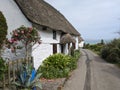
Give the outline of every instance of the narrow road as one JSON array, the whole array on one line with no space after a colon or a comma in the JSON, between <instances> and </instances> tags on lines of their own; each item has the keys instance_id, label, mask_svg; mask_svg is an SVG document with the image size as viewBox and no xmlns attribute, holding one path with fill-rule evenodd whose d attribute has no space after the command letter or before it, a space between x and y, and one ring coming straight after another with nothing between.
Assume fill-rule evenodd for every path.
<instances>
[{"instance_id":1,"label":"narrow road","mask_svg":"<svg viewBox=\"0 0 120 90\"><path fill-rule=\"evenodd\" d=\"M120 90L120 68L116 67L114 64L110 64L106 62L97 55L89 50L87 50L83 49L82 51L81 49L82 54L81 57L78 62L78 68L72 72L71 76L67 82L65 84L63 88L63 90Z\"/></svg>"}]
</instances>

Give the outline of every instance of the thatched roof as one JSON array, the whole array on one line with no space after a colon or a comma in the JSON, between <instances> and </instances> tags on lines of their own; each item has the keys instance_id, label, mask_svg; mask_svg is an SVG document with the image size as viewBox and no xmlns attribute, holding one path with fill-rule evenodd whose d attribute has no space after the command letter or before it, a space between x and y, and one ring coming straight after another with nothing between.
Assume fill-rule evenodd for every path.
<instances>
[{"instance_id":1,"label":"thatched roof","mask_svg":"<svg viewBox=\"0 0 120 90\"><path fill-rule=\"evenodd\" d=\"M15 0L15 1L18 5L22 11L28 19L29 20L33 23L44 26L51 28L55 30L59 30L65 32L65 33L69 33L75 35L80 35L80 34L68 21L62 14L50 5L43 0Z\"/></svg>"},{"instance_id":2,"label":"thatched roof","mask_svg":"<svg viewBox=\"0 0 120 90\"><path fill-rule=\"evenodd\" d=\"M70 43L75 43L76 41L70 34L66 34L61 37L60 42L61 44Z\"/></svg>"},{"instance_id":3,"label":"thatched roof","mask_svg":"<svg viewBox=\"0 0 120 90\"><path fill-rule=\"evenodd\" d=\"M80 35L78 38L78 42L81 43L79 42L84 41L82 37Z\"/></svg>"}]
</instances>

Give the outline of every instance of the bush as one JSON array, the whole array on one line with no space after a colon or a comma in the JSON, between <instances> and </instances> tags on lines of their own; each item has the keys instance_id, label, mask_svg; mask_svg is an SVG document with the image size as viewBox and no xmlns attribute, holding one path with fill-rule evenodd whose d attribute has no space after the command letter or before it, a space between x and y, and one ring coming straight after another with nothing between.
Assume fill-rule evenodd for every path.
<instances>
[{"instance_id":1,"label":"bush","mask_svg":"<svg viewBox=\"0 0 120 90\"><path fill-rule=\"evenodd\" d=\"M106 46L102 48L101 53L101 57L105 59L107 61L111 63L120 63L120 39L114 39L114 40L107 44L106 45Z\"/></svg>"},{"instance_id":2,"label":"bush","mask_svg":"<svg viewBox=\"0 0 120 90\"><path fill-rule=\"evenodd\" d=\"M75 50L74 52L74 56L73 56L77 61L80 57L80 51L79 50Z\"/></svg>"},{"instance_id":3,"label":"bush","mask_svg":"<svg viewBox=\"0 0 120 90\"><path fill-rule=\"evenodd\" d=\"M110 54L110 50L109 47L104 47L103 49L102 47L101 53L101 57L104 59L106 59L109 54Z\"/></svg>"},{"instance_id":4,"label":"bush","mask_svg":"<svg viewBox=\"0 0 120 90\"><path fill-rule=\"evenodd\" d=\"M67 77L69 74L69 72L77 67L77 64L75 63L77 63L75 58L72 57L67 55L59 54L55 54L53 55L52 55L45 59L40 67L39 66L38 72L41 73L42 73L42 77L49 79L54 78L58 78Z\"/></svg>"},{"instance_id":5,"label":"bush","mask_svg":"<svg viewBox=\"0 0 120 90\"><path fill-rule=\"evenodd\" d=\"M3 76L7 69L7 66L5 65L5 61L3 60L4 59L0 57L0 80L4 79L3 78Z\"/></svg>"},{"instance_id":6,"label":"bush","mask_svg":"<svg viewBox=\"0 0 120 90\"><path fill-rule=\"evenodd\" d=\"M7 31L7 27L6 20L3 14L2 13L1 11L0 14L0 51L2 49L4 41L6 40Z\"/></svg>"},{"instance_id":7,"label":"bush","mask_svg":"<svg viewBox=\"0 0 120 90\"><path fill-rule=\"evenodd\" d=\"M98 54L100 54L101 49L105 46L104 45L103 40L101 43L93 44L89 45L91 44L86 44L84 48L87 49L89 49L97 53Z\"/></svg>"},{"instance_id":8,"label":"bush","mask_svg":"<svg viewBox=\"0 0 120 90\"><path fill-rule=\"evenodd\" d=\"M6 20L3 14L2 13L1 11L0 14L0 80L4 79L3 78L4 72L5 74L6 68L5 61L4 61L2 57L1 59L1 51L3 47L4 42L5 43L7 32L7 27Z\"/></svg>"}]
</instances>

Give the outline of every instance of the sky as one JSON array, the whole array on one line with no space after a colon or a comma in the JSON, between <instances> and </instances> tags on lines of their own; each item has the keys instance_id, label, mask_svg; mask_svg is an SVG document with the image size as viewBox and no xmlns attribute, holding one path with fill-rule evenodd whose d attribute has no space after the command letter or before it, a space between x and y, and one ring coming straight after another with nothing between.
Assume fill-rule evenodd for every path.
<instances>
[{"instance_id":1,"label":"sky","mask_svg":"<svg viewBox=\"0 0 120 90\"><path fill-rule=\"evenodd\" d=\"M120 0L44 0L47 2L57 9L58 11L62 13L73 26L80 32L82 37L86 40L90 40L105 39L112 39L120 37L120 35L114 32L120 31Z\"/></svg>"}]
</instances>

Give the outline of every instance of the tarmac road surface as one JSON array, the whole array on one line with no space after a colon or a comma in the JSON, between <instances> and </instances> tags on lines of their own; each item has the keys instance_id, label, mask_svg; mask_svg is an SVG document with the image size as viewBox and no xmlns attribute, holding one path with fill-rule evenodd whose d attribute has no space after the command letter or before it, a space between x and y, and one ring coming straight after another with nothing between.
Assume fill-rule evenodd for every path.
<instances>
[{"instance_id":1,"label":"tarmac road surface","mask_svg":"<svg viewBox=\"0 0 120 90\"><path fill-rule=\"evenodd\" d=\"M110 64L106 62L102 59L96 54L89 50L83 49L81 50L82 54L78 62L78 68L72 72L71 76L67 81L64 86L62 90L120 90L120 68L119 68L113 64Z\"/></svg>"}]
</instances>

